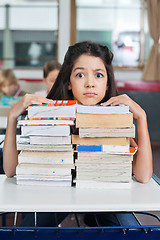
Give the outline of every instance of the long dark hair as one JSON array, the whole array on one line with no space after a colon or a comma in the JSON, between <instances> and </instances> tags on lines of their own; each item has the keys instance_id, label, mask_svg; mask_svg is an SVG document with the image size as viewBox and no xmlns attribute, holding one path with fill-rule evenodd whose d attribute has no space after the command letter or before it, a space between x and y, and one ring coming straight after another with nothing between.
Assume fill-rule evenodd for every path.
<instances>
[{"instance_id":1,"label":"long dark hair","mask_svg":"<svg viewBox=\"0 0 160 240\"><path fill-rule=\"evenodd\" d=\"M115 96L118 94L115 83L114 78L113 68L111 63L113 58L113 53L105 46L103 46L97 43L89 41L84 41L86 42L82 42L76 43L76 44L69 47L64 59L61 69L57 78L47 97L48 98L55 100L70 100L75 99L73 95L72 90L68 90L68 86L70 81L71 72L75 62L81 55L85 54L87 55L101 58L105 66L107 73L108 78L107 85L107 90L105 96L101 101L102 102L103 102L107 101L110 97Z\"/></svg>"}]
</instances>

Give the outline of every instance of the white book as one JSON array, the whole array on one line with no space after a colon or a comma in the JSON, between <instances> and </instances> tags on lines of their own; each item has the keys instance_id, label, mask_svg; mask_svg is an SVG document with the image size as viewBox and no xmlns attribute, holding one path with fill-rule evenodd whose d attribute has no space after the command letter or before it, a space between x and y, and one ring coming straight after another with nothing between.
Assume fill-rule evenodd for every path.
<instances>
[{"instance_id":1,"label":"white book","mask_svg":"<svg viewBox=\"0 0 160 240\"><path fill-rule=\"evenodd\" d=\"M70 126L46 126L48 125L42 126L38 126L38 125L36 126L22 126L21 128L21 132L23 136L28 136L33 135L38 136L36 135L49 136L69 136L70 134Z\"/></svg>"},{"instance_id":2,"label":"white book","mask_svg":"<svg viewBox=\"0 0 160 240\"><path fill-rule=\"evenodd\" d=\"M111 175L110 176L108 175L102 176L98 175L94 176L95 175L91 175L87 174L89 175L78 175L76 176L77 180L85 180L89 181L87 180L98 181L114 182L130 182L132 177L132 176L128 174L129 175L125 174L127 175L113 175L115 176Z\"/></svg>"},{"instance_id":3,"label":"white book","mask_svg":"<svg viewBox=\"0 0 160 240\"><path fill-rule=\"evenodd\" d=\"M75 105L65 106L29 106L28 109L28 117L31 118L39 117L40 118L49 118L60 117L75 118L76 116L76 103Z\"/></svg>"},{"instance_id":4,"label":"white book","mask_svg":"<svg viewBox=\"0 0 160 240\"><path fill-rule=\"evenodd\" d=\"M57 187L71 187L72 183L71 181L43 181L31 180L27 180L17 179L17 185L28 185L35 186L33 185L38 186L50 186L54 187L52 186Z\"/></svg>"},{"instance_id":5,"label":"white book","mask_svg":"<svg viewBox=\"0 0 160 240\"><path fill-rule=\"evenodd\" d=\"M36 120L25 119L27 120L23 119L22 120L18 120L18 124L21 125L75 125L74 120L69 120L71 119L65 120L67 119L62 120L58 119L59 120L55 119L34 119Z\"/></svg>"},{"instance_id":6,"label":"white book","mask_svg":"<svg viewBox=\"0 0 160 240\"><path fill-rule=\"evenodd\" d=\"M132 128L79 128L79 136L80 138L89 137L93 138L96 137L130 137L134 138L135 136L135 126L134 124Z\"/></svg>"},{"instance_id":7,"label":"white book","mask_svg":"<svg viewBox=\"0 0 160 240\"><path fill-rule=\"evenodd\" d=\"M28 163L51 164L73 164L73 151L67 152L56 152L46 151L42 152L38 151L21 151L19 155L18 156L18 162L21 163Z\"/></svg>"},{"instance_id":8,"label":"white book","mask_svg":"<svg viewBox=\"0 0 160 240\"><path fill-rule=\"evenodd\" d=\"M69 136L34 136L32 134L29 138L30 140L30 144L37 144L48 145L46 144L51 145L60 145L71 144L71 135Z\"/></svg>"},{"instance_id":9,"label":"white book","mask_svg":"<svg viewBox=\"0 0 160 240\"><path fill-rule=\"evenodd\" d=\"M16 179L21 180L35 180L39 181L43 180L44 181L70 181L72 180L72 176L70 175L55 175L57 176L53 175L55 176L49 175L35 175L31 174L33 175L16 175Z\"/></svg>"},{"instance_id":10,"label":"white book","mask_svg":"<svg viewBox=\"0 0 160 240\"><path fill-rule=\"evenodd\" d=\"M74 164L62 165L58 165L48 164L27 164L23 163L25 164L18 164L16 168L16 175L28 174L47 175L67 175L71 174L71 169L75 169Z\"/></svg>"},{"instance_id":11,"label":"white book","mask_svg":"<svg viewBox=\"0 0 160 240\"><path fill-rule=\"evenodd\" d=\"M129 110L129 106L124 105L114 106L89 106L77 104L77 113L81 113L94 114L125 114L130 112Z\"/></svg>"},{"instance_id":12,"label":"white book","mask_svg":"<svg viewBox=\"0 0 160 240\"><path fill-rule=\"evenodd\" d=\"M105 182L101 181L87 180L77 180L76 183L76 188L81 188L96 189L94 188L103 189L126 189L131 188L132 185L132 181L123 183L121 182Z\"/></svg>"},{"instance_id":13,"label":"white book","mask_svg":"<svg viewBox=\"0 0 160 240\"><path fill-rule=\"evenodd\" d=\"M65 151L71 151L72 149L72 144L58 145L52 145L46 144L48 145L41 144L37 144L21 143L17 143L17 150L22 151L20 150L36 151L42 151L40 152L47 151L60 151L58 152Z\"/></svg>"},{"instance_id":14,"label":"white book","mask_svg":"<svg viewBox=\"0 0 160 240\"><path fill-rule=\"evenodd\" d=\"M131 162L133 161L133 155L115 154L110 154L103 152L97 152L99 153L94 152L90 153L90 156L88 152L78 152L78 154L76 162L90 164L88 163L93 164L98 162L99 163L115 163L119 164Z\"/></svg>"}]
</instances>

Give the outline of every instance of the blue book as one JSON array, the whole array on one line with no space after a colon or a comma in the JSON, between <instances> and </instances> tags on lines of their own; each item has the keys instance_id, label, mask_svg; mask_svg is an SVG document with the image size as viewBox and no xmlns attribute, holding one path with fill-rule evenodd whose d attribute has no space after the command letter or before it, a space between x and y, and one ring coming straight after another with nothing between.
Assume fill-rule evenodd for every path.
<instances>
[{"instance_id":1,"label":"blue book","mask_svg":"<svg viewBox=\"0 0 160 240\"><path fill-rule=\"evenodd\" d=\"M102 152L103 150L103 146L101 145L77 145L77 151L82 152L80 151L91 152Z\"/></svg>"},{"instance_id":2,"label":"blue book","mask_svg":"<svg viewBox=\"0 0 160 240\"><path fill-rule=\"evenodd\" d=\"M115 154L122 153L129 153L129 144L123 146L119 145L77 145L77 151L80 152L103 152Z\"/></svg>"}]
</instances>

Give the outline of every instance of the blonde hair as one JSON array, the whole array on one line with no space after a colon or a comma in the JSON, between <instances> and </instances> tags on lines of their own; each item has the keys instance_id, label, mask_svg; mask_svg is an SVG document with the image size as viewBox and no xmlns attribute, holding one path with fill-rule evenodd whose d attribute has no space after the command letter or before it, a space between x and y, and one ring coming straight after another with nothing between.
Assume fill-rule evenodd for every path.
<instances>
[{"instance_id":1,"label":"blonde hair","mask_svg":"<svg viewBox=\"0 0 160 240\"><path fill-rule=\"evenodd\" d=\"M11 83L16 85L18 81L18 80L11 69L3 69L1 70L0 71L0 87L6 82L4 81L9 81Z\"/></svg>"}]
</instances>

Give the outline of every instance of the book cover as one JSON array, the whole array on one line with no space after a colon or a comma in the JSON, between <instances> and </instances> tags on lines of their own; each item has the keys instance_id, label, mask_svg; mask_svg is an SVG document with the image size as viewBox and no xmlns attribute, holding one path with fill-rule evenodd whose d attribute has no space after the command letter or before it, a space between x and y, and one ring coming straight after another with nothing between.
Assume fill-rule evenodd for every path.
<instances>
[{"instance_id":1,"label":"book cover","mask_svg":"<svg viewBox=\"0 0 160 240\"><path fill-rule=\"evenodd\" d=\"M99 137L91 138L83 137L85 138L80 138L79 135L76 135L72 134L72 144L85 145L118 145L125 146L130 144L130 139L125 137Z\"/></svg>"},{"instance_id":2,"label":"book cover","mask_svg":"<svg viewBox=\"0 0 160 240\"><path fill-rule=\"evenodd\" d=\"M76 116L76 128L128 128L133 127L133 113L121 114L100 114L102 115L94 114L89 114L77 113Z\"/></svg>"},{"instance_id":3,"label":"book cover","mask_svg":"<svg viewBox=\"0 0 160 240\"><path fill-rule=\"evenodd\" d=\"M53 117L51 118L58 117L64 117L75 118L76 114L76 105L77 101L73 100L55 100L57 101L53 101L53 103L48 104L36 105L32 105L28 106L28 116L29 118L33 118L37 117L44 118L49 117L47 118Z\"/></svg>"},{"instance_id":4,"label":"book cover","mask_svg":"<svg viewBox=\"0 0 160 240\"><path fill-rule=\"evenodd\" d=\"M125 114L130 112L129 110L129 106L124 105L114 106L99 106L101 105L97 106L98 105L93 106L89 106L77 104L77 113L95 114Z\"/></svg>"},{"instance_id":5,"label":"book cover","mask_svg":"<svg viewBox=\"0 0 160 240\"><path fill-rule=\"evenodd\" d=\"M31 126L24 125L26 126L21 126L21 134L24 136L28 136L32 135L39 136L37 135L42 136L40 135L47 136L69 136L70 134L70 126L54 126L56 125L49 126L47 125L43 126L39 125Z\"/></svg>"},{"instance_id":6,"label":"book cover","mask_svg":"<svg viewBox=\"0 0 160 240\"><path fill-rule=\"evenodd\" d=\"M92 138L97 137L95 138L102 137L130 137L135 138L135 126L133 123L133 127L127 128L79 128L79 137L82 138L86 137L87 138Z\"/></svg>"}]
</instances>

